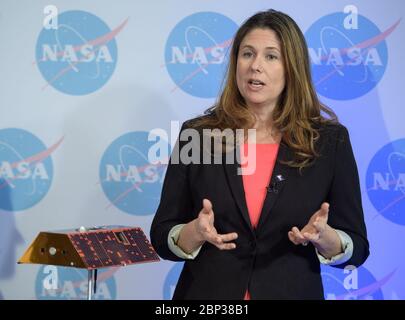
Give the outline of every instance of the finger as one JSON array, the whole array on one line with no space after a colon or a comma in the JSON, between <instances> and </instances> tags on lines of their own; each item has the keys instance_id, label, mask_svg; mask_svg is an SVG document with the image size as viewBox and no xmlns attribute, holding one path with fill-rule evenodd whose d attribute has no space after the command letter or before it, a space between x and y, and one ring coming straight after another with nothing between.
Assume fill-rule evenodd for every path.
<instances>
[{"instance_id":1,"label":"finger","mask_svg":"<svg viewBox=\"0 0 405 320\"><path fill-rule=\"evenodd\" d=\"M320 217L327 218L329 210L329 203L325 202L323 204L322 202L321 208L320 208L318 216Z\"/></svg>"},{"instance_id":2,"label":"finger","mask_svg":"<svg viewBox=\"0 0 405 320\"><path fill-rule=\"evenodd\" d=\"M294 227L292 230L293 233L295 237L295 240L296 244L300 244L305 246L307 245L309 241L297 227ZM305 233L307 233L306 231Z\"/></svg>"},{"instance_id":3,"label":"finger","mask_svg":"<svg viewBox=\"0 0 405 320\"><path fill-rule=\"evenodd\" d=\"M209 214L212 210L212 203L207 199L203 199L203 209L202 211L207 214Z\"/></svg>"},{"instance_id":4,"label":"finger","mask_svg":"<svg viewBox=\"0 0 405 320\"><path fill-rule=\"evenodd\" d=\"M298 242L300 243L306 240L305 238L297 227L293 227L292 230L294 234L297 239Z\"/></svg>"},{"instance_id":5,"label":"finger","mask_svg":"<svg viewBox=\"0 0 405 320\"><path fill-rule=\"evenodd\" d=\"M231 233L219 235L220 238L221 236L222 242L227 242L232 241L238 238L238 237L237 233L233 232L234 233Z\"/></svg>"},{"instance_id":6,"label":"finger","mask_svg":"<svg viewBox=\"0 0 405 320\"><path fill-rule=\"evenodd\" d=\"M331 205L327 202L323 202L325 203L322 203L321 208L328 211L330 206Z\"/></svg>"},{"instance_id":7,"label":"finger","mask_svg":"<svg viewBox=\"0 0 405 320\"><path fill-rule=\"evenodd\" d=\"M296 245L300 244L299 243L296 239L295 234L294 236L294 232L290 231L288 233L289 240L295 244Z\"/></svg>"},{"instance_id":8,"label":"finger","mask_svg":"<svg viewBox=\"0 0 405 320\"><path fill-rule=\"evenodd\" d=\"M208 234L207 232L204 236L206 240L207 241L217 246L223 244L222 238L216 233L210 232Z\"/></svg>"},{"instance_id":9,"label":"finger","mask_svg":"<svg viewBox=\"0 0 405 320\"><path fill-rule=\"evenodd\" d=\"M236 248L236 244L234 243L222 243L224 244L216 245L220 250L231 250Z\"/></svg>"}]
</instances>

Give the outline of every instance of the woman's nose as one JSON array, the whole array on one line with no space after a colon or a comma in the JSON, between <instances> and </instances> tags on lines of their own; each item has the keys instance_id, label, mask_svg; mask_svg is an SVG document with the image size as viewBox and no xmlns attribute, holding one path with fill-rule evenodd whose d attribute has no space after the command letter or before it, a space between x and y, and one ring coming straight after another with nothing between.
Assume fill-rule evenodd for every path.
<instances>
[{"instance_id":1,"label":"woman's nose","mask_svg":"<svg viewBox=\"0 0 405 320\"><path fill-rule=\"evenodd\" d=\"M256 57L252 63L251 65L252 71L261 73L263 70L262 66L262 62L260 58L261 57Z\"/></svg>"}]
</instances>

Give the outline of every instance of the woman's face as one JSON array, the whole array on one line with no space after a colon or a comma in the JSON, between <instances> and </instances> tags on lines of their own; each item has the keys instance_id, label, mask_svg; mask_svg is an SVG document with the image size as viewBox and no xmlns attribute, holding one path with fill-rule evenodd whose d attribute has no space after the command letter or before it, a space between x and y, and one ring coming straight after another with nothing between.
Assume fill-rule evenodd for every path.
<instances>
[{"instance_id":1,"label":"woman's face","mask_svg":"<svg viewBox=\"0 0 405 320\"><path fill-rule=\"evenodd\" d=\"M281 44L274 30L257 28L250 31L243 39L240 46L237 61L237 66L236 75L238 88L248 106L253 107L267 107L274 108L277 101L285 86L285 71L281 49Z\"/></svg>"}]
</instances>

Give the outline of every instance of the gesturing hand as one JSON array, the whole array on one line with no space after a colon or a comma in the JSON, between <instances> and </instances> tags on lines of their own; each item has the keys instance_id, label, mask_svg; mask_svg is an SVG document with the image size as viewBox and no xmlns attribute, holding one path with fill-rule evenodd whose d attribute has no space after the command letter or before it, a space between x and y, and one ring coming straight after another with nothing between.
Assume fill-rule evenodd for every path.
<instances>
[{"instance_id":1,"label":"gesturing hand","mask_svg":"<svg viewBox=\"0 0 405 320\"><path fill-rule=\"evenodd\" d=\"M288 233L288 237L293 243L297 245L299 244L306 245L311 241L314 245L317 244L321 241L322 236L328 225L327 225L329 209L329 204L325 202L321 205L321 208L312 215L309 221L301 231L295 225Z\"/></svg>"},{"instance_id":2,"label":"gesturing hand","mask_svg":"<svg viewBox=\"0 0 405 320\"><path fill-rule=\"evenodd\" d=\"M236 248L236 244L230 241L236 240L238 236L235 232L224 234L219 234L214 226L214 213L212 209L212 203L207 199L203 199L203 207L195 221L195 228L199 238L203 241L207 241L215 246L221 250L228 250Z\"/></svg>"}]
</instances>

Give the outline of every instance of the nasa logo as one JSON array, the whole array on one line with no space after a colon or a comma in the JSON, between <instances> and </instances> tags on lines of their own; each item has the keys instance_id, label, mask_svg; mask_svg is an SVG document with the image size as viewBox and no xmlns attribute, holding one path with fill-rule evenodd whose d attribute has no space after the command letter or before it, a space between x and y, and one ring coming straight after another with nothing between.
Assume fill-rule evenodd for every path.
<instances>
[{"instance_id":1,"label":"nasa logo","mask_svg":"<svg viewBox=\"0 0 405 320\"><path fill-rule=\"evenodd\" d=\"M0 208L9 211L16 211L28 209L36 204L44 198L48 191L51 185L53 176L53 168L52 161L50 156L53 152L62 142L63 138L47 149L44 143L31 133L22 129L12 128L0 130Z\"/></svg>"},{"instance_id":2,"label":"nasa logo","mask_svg":"<svg viewBox=\"0 0 405 320\"><path fill-rule=\"evenodd\" d=\"M163 299L166 300L171 300L173 296L175 288L179 278L182 269L184 264L183 262L177 262L179 263L175 263L168 273L165 279L163 287Z\"/></svg>"},{"instance_id":3,"label":"nasa logo","mask_svg":"<svg viewBox=\"0 0 405 320\"><path fill-rule=\"evenodd\" d=\"M212 98L217 96L224 76L228 58L227 52L233 37L237 29L237 25L230 19L222 14L211 12L199 12L185 18L178 23L171 32L167 40L165 50L165 61L168 73L177 86L190 95L203 98Z\"/></svg>"},{"instance_id":4,"label":"nasa logo","mask_svg":"<svg viewBox=\"0 0 405 320\"><path fill-rule=\"evenodd\" d=\"M405 225L405 145L405 139L399 139L384 146L376 153L370 162L366 175L366 185L368 197L376 210L384 217L394 223L401 225Z\"/></svg>"},{"instance_id":5,"label":"nasa logo","mask_svg":"<svg viewBox=\"0 0 405 320\"><path fill-rule=\"evenodd\" d=\"M169 144L161 139L158 143L150 139L149 132L139 131L125 134L121 136L111 143L102 157L99 172L101 186L110 203L107 208L114 206L127 213L135 215L149 215L155 213L160 196L165 170L167 165L160 163L156 163L149 161L150 157L150 151L159 144L162 148L168 152L169 148Z\"/></svg>"},{"instance_id":6,"label":"nasa logo","mask_svg":"<svg viewBox=\"0 0 405 320\"><path fill-rule=\"evenodd\" d=\"M378 282L373 275L364 267L357 268L349 265L342 269L321 265L321 273L324 287L325 299L330 300L383 300L384 298L381 288L390 280L394 273L393 271Z\"/></svg>"},{"instance_id":7,"label":"nasa logo","mask_svg":"<svg viewBox=\"0 0 405 320\"><path fill-rule=\"evenodd\" d=\"M111 31L107 24L96 16L88 12L82 11L66 11L57 16L58 24L57 28L43 28L40 33L37 41L36 50L36 63L47 84L44 88L50 85L61 92L72 95L83 95L91 93L101 88L110 78L114 72L117 61L117 46L115 38L128 21L126 20L115 29Z\"/></svg>"},{"instance_id":8,"label":"nasa logo","mask_svg":"<svg viewBox=\"0 0 405 320\"><path fill-rule=\"evenodd\" d=\"M38 300L83 300L87 299L88 275L87 270L74 268L60 267L47 265L41 267L38 272L35 283L35 295ZM117 268L106 268L98 271L96 291L92 298L94 300L115 300L117 297L116 281L113 275L116 272Z\"/></svg>"},{"instance_id":9,"label":"nasa logo","mask_svg":"<svg viewBox=\"0 0 405 320\"><path fill-rule=\"evenodd\" d=\"M308 43L310 59L312 63L312 76L317 92L321 95L330 99L341 100L355 99L364 95L374 88L382 78L387 65L388 53L385 39L390 35L399 23L399 21L382 33L375 24L363 16L356 14L355 24L347 23L348 16L343 13L334 13L323 17L314 23L305 34L306 39Z\"/></svg>"}]
</instances>

